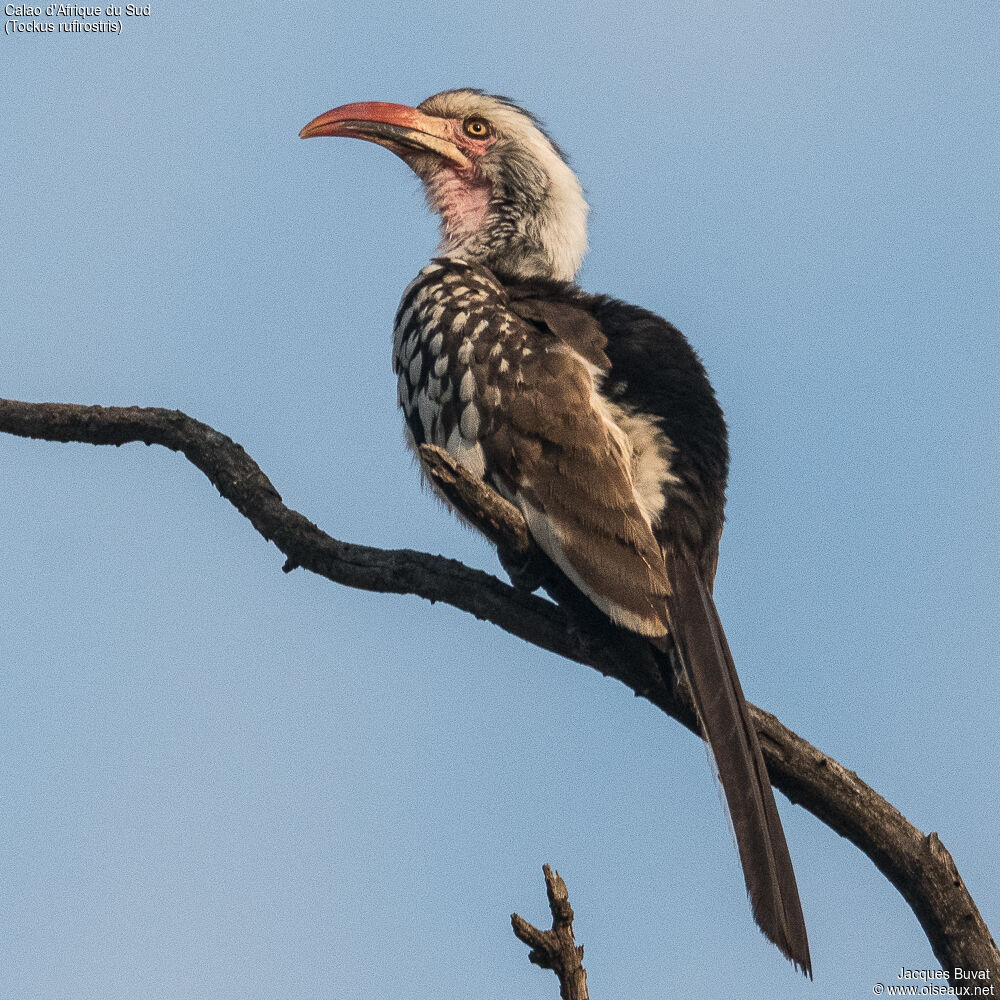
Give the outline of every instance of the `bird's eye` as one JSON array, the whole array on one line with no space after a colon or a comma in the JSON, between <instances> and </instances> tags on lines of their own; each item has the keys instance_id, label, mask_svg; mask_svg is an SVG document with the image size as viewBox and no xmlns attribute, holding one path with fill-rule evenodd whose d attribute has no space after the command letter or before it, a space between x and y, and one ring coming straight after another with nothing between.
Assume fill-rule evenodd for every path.
<instances>
[{"instance_id":1,"label":"bird's eye","mask_svg":"<svg viewBox=\"0 0 1000 1000\"><path fill-rule=\"evenodd\" d=\"M484 119L477 117L472 117L465 120L463 124L463 129L466 135L472 138L479 139L485 138L489 135L490 129L489 125Z\"/></svg>"}]
</instances>

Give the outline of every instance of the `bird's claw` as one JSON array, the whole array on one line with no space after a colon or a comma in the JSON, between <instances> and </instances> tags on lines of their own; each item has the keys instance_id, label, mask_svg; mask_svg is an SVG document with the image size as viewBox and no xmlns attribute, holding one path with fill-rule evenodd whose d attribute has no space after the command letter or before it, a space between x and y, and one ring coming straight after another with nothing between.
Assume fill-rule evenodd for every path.
<instances>
[{"instance_id":1,"label":"bird's claw","mask_svg":"<svg viewBox=\"0 0 1000 1000\"><path fill-rule=\"evenodd\" d=\"M546 568L545 563L537 550L533 549L525 553L514 553L498 550L498 557L513 586L519 590L530 592L537 591L544 583L546 576Z\"/></svg>"}]
</instances>

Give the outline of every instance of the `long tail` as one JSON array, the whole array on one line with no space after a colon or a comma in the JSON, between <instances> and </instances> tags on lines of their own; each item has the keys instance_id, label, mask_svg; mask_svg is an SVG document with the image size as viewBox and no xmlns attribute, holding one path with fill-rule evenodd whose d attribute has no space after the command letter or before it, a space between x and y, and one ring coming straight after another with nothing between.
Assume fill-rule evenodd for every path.
<instances>
[{"instance_id":1,"label":"long tail","mask_svg":"<svg viewBox=\"0 0 1000 1000\"><path fill-rule=\"evenodd\" d=\"M711 748L733 825L753 916L764 934L805 974L812 977L808 940L793 868L769 779L730 650L711 595L696 568L681 555L667 552L667 570L674 592L668 600L669 627L682 664L688 678L704 735Z\"/></svg>"}]
</instances>

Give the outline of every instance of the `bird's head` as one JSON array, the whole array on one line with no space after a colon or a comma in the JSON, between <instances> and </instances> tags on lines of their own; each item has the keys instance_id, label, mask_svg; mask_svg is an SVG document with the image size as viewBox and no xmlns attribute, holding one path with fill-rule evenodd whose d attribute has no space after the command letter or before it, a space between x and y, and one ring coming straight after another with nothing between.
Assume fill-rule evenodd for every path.
<instances>
[{"instance_id":1,"label":"bird's head","mask_svg":"<svg viewBox=\"0 0 1000 1000\"><path fill-rule=\"evenodd\" d=\"M371 102L344 105L321 115L302 128L301 137L350 136L381 144L402 158L421 179L429 204L441 217L442 243L438 252L474 260L510 277L572 280L585 253L587 205L579 182L562 153L533 116L505 98L465 89L440 92L414 108L398 104Z\"/></svg>"}]
</instances>

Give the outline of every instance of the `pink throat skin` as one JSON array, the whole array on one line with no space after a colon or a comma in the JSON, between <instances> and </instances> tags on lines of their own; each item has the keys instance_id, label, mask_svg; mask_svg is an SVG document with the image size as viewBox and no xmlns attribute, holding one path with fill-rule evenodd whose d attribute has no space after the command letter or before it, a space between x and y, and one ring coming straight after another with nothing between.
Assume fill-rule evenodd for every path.
<instances>
[{"instance_id":1,"label":"pink throat skin","mask_svg":"<svg viewBox=\"0 0 1000 1000\"><path fill-rule=\"evenodd\" d=\"M428 196L432 209L440 215L445 241L454 248L479 231L488 210L492 187L488 181L474 178L447 167L439 170L428 187Z\"/></svg>"}]
</instances>

